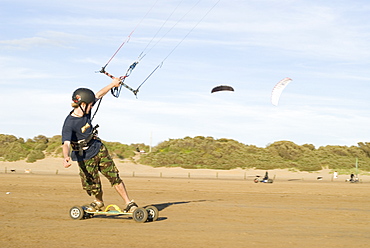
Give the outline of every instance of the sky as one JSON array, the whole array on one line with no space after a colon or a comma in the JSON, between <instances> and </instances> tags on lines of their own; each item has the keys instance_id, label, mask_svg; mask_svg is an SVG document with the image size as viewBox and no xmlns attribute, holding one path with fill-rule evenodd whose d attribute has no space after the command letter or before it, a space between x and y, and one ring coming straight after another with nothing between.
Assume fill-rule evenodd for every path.
<instances>
[{"instance_id":1,"label":"sky","mask_svg":"<svg viewBox=\"0 0 370 248\"><path fill-rule=\"evenodd\" d=\"M136 89L157 66L161 65L142 86L136 98L132 92L123 87L119 99L108 93L104 98L92 123L99 124L99 135L103 140L120 142L124 144L141 143L154 146L169 139L200 136L233 139L245 144L265 147L273 142L285 140L301 145L312 144L316 147L331 145L356 146L358 142L370 142L370 2L366 0L319 0L178 0L135 1L115 0L50 0L0 0L0 114L0 133L13 135L26 139L41 135L49 137L60 134L64 120L71 110L71 98L74 90L85 86L96 92L111 82L110 78L98 72L109 60L123 42L122 48L106 67L106 71L115 76L123 76L130 65L144 55L124 83ZM278 106L271 104L272 88L286 76L293 80L282 92ZM219 85L231 85L235 91L211 93L212 88Z\"/></svg>"}]
</instances>

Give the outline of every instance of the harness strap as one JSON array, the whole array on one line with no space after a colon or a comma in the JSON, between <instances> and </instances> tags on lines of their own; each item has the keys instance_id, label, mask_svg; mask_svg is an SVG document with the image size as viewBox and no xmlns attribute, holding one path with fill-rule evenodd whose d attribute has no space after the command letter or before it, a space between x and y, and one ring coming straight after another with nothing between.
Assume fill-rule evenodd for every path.
<instances>
[{"instance_id":1,"label":"harness strap","mask_svg":"<svg viewBox=\"0 0 370 248\"><path fill-rule=\"evenodd\" d=\"M76 141L71 141L72 149L73 151L77 151L79 152L79 156L83 156L83 151L88 149L93 142L94 139L99 139L97 136L98 131L97 130L98 126L99 127L98 123L93 129L92 133L85 139L83 139Z\"/></svg>"}]
</instances>

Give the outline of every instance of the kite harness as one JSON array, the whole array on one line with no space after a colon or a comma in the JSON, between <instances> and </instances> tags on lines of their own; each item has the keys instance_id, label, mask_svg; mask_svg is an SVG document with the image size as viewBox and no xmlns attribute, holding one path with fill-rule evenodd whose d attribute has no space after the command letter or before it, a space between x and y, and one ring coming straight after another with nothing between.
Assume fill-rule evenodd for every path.
<instances>
[{"instance_id":1,"label":"kite harness","mask_svg":"<svg viewBox=\"0 0 370 248\"><path fill-rule=\"evenodd\" d=\"M88 149L90 146L94 141L94 139L99 139L97 135L98 133L97 129L99 126L100 125L96 125L93 129L91 133L86 139L82 139L77 141L71 141L72 150L74 151L78 151L79 152L79 156L83 156L83 151Z\"/></svg>"}]
</instances>

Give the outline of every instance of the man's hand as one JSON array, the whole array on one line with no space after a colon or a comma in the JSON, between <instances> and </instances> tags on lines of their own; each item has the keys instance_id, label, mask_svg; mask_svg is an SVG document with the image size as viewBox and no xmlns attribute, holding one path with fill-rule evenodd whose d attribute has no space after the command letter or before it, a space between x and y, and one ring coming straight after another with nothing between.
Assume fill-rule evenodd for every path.
<instances>
[{"instance_id":1,"label":"man's hand","mask_svg":"<svg viewBox=\"0 0 370 248\"><path fill-rule=\"evenodd\" d=\"M121 83L121 79L116 77L117 78L113 78L112 82L97 92L95 95L96 98L99 99L101 98L113 88L115 87L119 87Z\"/></svg>"},{"instance_id":2,"label":"man's hand","mask_svg":"<svg viewBox=\"0 0 370 248\"><path fill-rule=\"evenodd\" d=\"M71 158L69 157L65 158L63 161L63 166L66 168L68 168L73 164L70 162Z\"/></svg>"},{"instance_id":3,"label":"man's hand","mask_svg":"<svg viewBox=\"0 0 370 248\"><path fill-rule=\"evenodd\" d=\"M111 85L112 83L112 88L115 87L119 87L121 82L121 79L116 77L117 78L113 78L112 82Z\"/></svg>"}]
</instances>

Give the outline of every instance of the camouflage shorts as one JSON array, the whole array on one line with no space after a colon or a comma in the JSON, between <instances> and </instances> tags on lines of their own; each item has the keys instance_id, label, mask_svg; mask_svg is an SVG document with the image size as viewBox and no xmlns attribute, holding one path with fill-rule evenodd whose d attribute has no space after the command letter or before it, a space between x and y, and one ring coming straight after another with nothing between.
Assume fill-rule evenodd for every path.
<instances>
[{"instance_id":1,"label":"camouflage shorts","mask_svg":"<svg viewBox=\"0 0 370 248\"><path fill-rule=\"evenodd\" d=\"M112 159L107 149L103 143L99 152L95 157L90 159L83 161L78 162L80 170L80 174L82 185L84 190L86 190L89 195L96 195L100 193L102 189L100 177L99 172L103 174L108 180L112 186L120 184L122 180L119 176L119 172Z\"/></svg>"}]
</instances>

